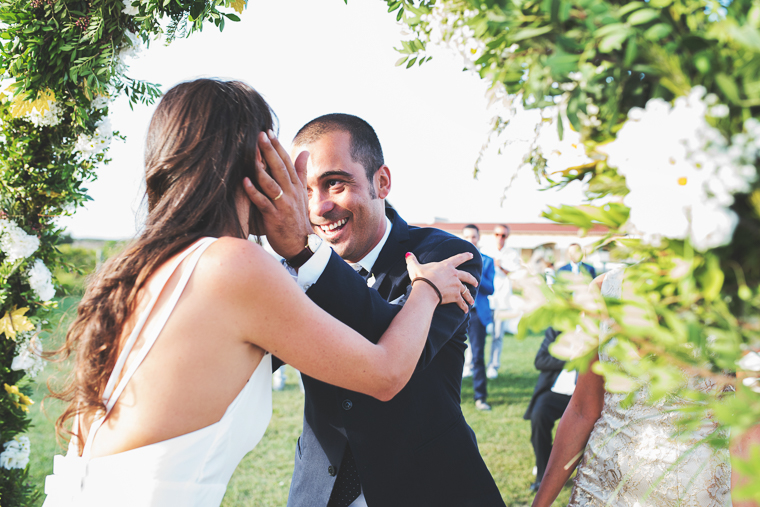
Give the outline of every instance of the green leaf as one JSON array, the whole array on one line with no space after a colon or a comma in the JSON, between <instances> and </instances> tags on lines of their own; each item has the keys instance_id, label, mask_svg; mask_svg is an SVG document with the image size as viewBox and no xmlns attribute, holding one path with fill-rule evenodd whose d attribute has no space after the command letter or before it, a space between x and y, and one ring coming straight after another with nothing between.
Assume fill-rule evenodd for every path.
<instances>
[{"instance_id":1,"label":"green leaf","mask_svg":"<svg viewBox=\"0 0 760 507\"><path fill-rule=\"evenodd\" d=\"M417 57L414 57L407 63L406 68L408 69L413 66L417 59Z\"/></svg>"},{"instance_id":2,"label":"green leaf","mask_svg":"<svg viewBox=\"0 0 760 507\"><path fill-rule=\"evenodd\" d=\"M707 258L706 268L700 279L703 295L706 301L713 301L720 293L724 280L724 274L720 267L719 261L717 257L713 255L709 255Z\"/></svg>"},{"instance_id":3,"label":"green leaf","mask_svg":"<svg viewBox=\"0 0 760 507\"><path fill-rule=\"evenodd\" d=\"M630 68L636 60L638 45L635 37L631 37L628 41L626 45L625 55L623 64L624 68Z\"/></svg>"},{"instance_id":4,"label":"green leaf","mask_svg":"<svg viewBox=\"0 0 760 507\"><path fill-rule=\"evenodd\" d=\"M630 35L630 32L626 30L626 31L617 32L609 35L603 38L600 42L598 47L600 52L605 53L609 53L615 50L618 50L622 48L622 45Z\"/></svg>"},{"instance_id":5,"label":"green leaf","mask_svg":"<svg viewBox=\"0 0 760 507\"><path fill-rule=\"evenodd\" d=\"M628 23L632 25L637 25L647 23L652 21L660 16L660 11L653 9L644 9L633 12L628 18Z\"/></svg>"},{"instance_id":6,"label":"green leaf","mask_svg":"<svg viewBox=\"0 0 760 507\"><path fill-rule=\"evenodd\" d=\"M525 28L516 32L510 39L510 40L515 42L539 36L547 33L553 30L553 26L544 26L542 27L537 27Z\"/></svg>"},{"instance_id":7,"label":"green leaf","mask_svg":"<svg viewBox=\"0 0 760 507\"><path fill-rule=\"evenodd\" d=\"M644 33L644 37L649 40L654 41L658 41L666 37L671 33L673 29L671 25L663 23L659 23L651 27Z\"/></svg>"},{"instance_id":8,"label":"green leaf","mask_svg":"<svg viewBox=\"0 0 760 507\"><path fill-rule=\"evenodd\" d=\"M715 77L716 82L723 93L732 103L737 104L741 102L739 93L739 89L734 78L722 73L718 73Z\"/></svg>"},{"instance_id":9,"label":"green leaf","mask_svg":"<svg viewBox=\"0 0 760 507\"><path fill-rule=\"evenodd\" d=\"M618 10L618 14L621 18L630 12L644 7L648 4L641 2L635 1L626 4Z\"/></svg>"},{"instance_id":10,"label":"green leaf","mask_svg":"<svg viewBox=\"0 0 760 507\"><path fill-rule=\"evenodd\" d=\"M404 64L408 59L409 58L408 56L404 56L396 61L395 66L400 66Z\"/></svg>"}]
</instances>

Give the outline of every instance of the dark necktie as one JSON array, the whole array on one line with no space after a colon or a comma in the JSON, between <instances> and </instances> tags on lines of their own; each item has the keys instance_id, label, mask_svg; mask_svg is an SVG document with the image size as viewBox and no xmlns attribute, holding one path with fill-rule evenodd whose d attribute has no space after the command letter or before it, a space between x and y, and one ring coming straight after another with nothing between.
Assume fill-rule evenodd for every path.
<instances>
[{"instance_id":1,"label":"dark necktie","mask_svg":"<svg viewBox=\"0 0 760 507\"><path fill-rule=\"evenodd\" d=\"M371 274L370 272L369 272L359 264L350 264L353 269L366 281L368 280Z\"/></svg>"},{"instance_id":2,"label":"dark necktie","mask_svg":"<svg viewBox=\"0 0 760 507\"><path fill-rule=\"evenodd\" d=\"M346 443L345 449L340 469L335 482L327 507L347 507L357 499L361 493L361 487L357 467L348 443Z\"/></svg>"}]
</instances>

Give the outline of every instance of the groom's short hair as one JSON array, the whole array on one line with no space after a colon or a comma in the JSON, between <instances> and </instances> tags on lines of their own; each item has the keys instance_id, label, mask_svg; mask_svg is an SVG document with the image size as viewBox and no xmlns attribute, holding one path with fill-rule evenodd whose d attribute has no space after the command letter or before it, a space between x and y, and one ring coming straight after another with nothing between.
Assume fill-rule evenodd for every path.
<instances>
[{"instance_id":1,"label":"groom's short hair","mask_svg":"<svg viewBox=\"0 0 760 507\"><path fill-rule=\"evenodd\" d=\"M335 132L347 132L350 137L350 154L353 161L359 163L364 167L367 178L371 183L376 172L384 163L383 154L379 140L374 130L365 120L353 115L338 113L333 113L321 116L309 122L300 129L293 141L293 146L304 146L316 142L324 135Z\"/></svg>"}]
</instances>

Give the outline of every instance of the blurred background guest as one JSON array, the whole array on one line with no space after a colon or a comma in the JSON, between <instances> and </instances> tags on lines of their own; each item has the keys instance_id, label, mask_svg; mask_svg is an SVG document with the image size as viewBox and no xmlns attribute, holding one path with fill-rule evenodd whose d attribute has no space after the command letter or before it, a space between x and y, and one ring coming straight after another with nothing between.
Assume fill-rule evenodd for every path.
<instances>
[{"instance_id":1,"label":"blurred background guest","mask_svg":"<svg viewBox=\"0 0 760 507\"><path fill-rule=\"evenodd\" d=\"M560 267L558 271L569 271L575 274L583 273L585 274L589 274L592 279L596 278L596 271L592 265L582 262L584 255L584 251L580 244L574 243L567 248L567 254L570 262L564 266Z\"/></svg>"},{"instance_id":2,"label":"blurred background guest","mask_svg":"<svg viewBox=\"0 0 760 507\"><path fill-rule=\"evenodd\" d=\"M534 450L536 467L536 481L530 485L531 492L537 492L546 469L552 448L552 434L555 422L560 419L569 403L575 388L577 377L577 371L563 371L565 362L552 356L549 351L550 346L560 333L550 327L545 331L545 336L534 362L535 368L541 371L532 397L523 418L531 421L531 442Z\"/></svg>"},{"instance_id":3,"label":"blurred background guest","mask_svg":"<svg viewBox=\"0 0 760 507\"><path fill-rule=\"evenodd\" d=\"M467 335L472 351L471 373L473 378L473 382L475 405L478 410L490 412L491 408L487 401L487 382L484 358L484 352L486 336L486 328L494 321L488 298L494 291L494 280L495 272L493 259L481 252L483 260L483 269L475 303L470 311L469 324ZM478 248L480 237L479 228L472 223L463 228L463 238Z\"/></svg>"}]
</instances>

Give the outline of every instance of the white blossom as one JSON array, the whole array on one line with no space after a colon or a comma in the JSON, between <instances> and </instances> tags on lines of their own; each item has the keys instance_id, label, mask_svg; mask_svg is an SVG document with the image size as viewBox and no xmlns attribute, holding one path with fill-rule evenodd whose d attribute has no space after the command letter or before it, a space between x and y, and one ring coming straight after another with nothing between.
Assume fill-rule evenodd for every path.
<instances>
[{"instance_id":1,"label":"white blossom","mask_svg":"<svg viewBox=\"0 0 760 507\"><path fill-rule=\"evenodd\" d=\"M134 6L130 0L125 0L124 2L123 0L124 8L122 9L122 13L123 13L130 16L135 16L139 14L139 8L138 6Z\"/></svg>"},{"instance_id":2,"label":"white blossom","mask_svg":"<svg viewBox=\"0 0 760 507\"><path fill-rule=\"evenodd\" d=\"M733 194L749 191L757 176L754 162L760 150L760 123L747 121L744 133L736 135L728 142L717 129L711 127L705 118L709 107L712 112L722 113L720 105L705 97L705 88L695 87L688 97L679 97L673 105L661 99L651 99L644 109L635 108L630 111L629 118L618 134L617 139L602 148L608 155L607 163L625 177L630 192L623 201L631 209L629 223L635 232L641 233L645 240L655 244L661 238L688 239L694 247L701 251L721 246L730 242L739 218L729 207L734 201Z\"/></svg>"},{"instance_id":3,"label":"white blossom","mask_svg":"<svg viewBox=\"0 0 760 507\"><path fill-rule=\"evenodd\" d=\"M741 360L737 361L737 365L744 371L760 371L760 355L756 352L750 351L747 355L743 356Z\"/></svg>"},{"instance_id":4,"label":"white blossom","mask_svg":"<svg viewBox=\"0 0 760 507\"><path fill-rule=\"evenodd\" d=\"M105 108L108 104L109 100L108 96L101 95L97 95L91 102L91 108L99 110Z\"/></svg>"},{"instance_id":5,"label":"white blossom","mask_svg":"<svg viewBox=\"0 0 760 507\"><path fill-rule=\"evenodd\" d=\"M41 259L35 259L27 274L29 284L40 300L45 301L51 300L55 295L55 289L52 280L52 275L50 271Z\"/></svg>"},{"instance_id":6,"label":"white blossom","mask_svg":"<svg viewBox=\"0 0 760 507\"><path fill-rule=\"evenodd\" d=\"M0 466L1 466L7 469L25 469L29 461L30 449L30 442L28 437L23 436L19 437L18 436L2 445L4 450L0 455Z\"/></svg>"},{"instance_id":7,"label":"white blossom","mask_svg":"<svg viewBox=\"0 0 760 507\"><path fill-rule=\"evenodd\" d=\"M743 385L749 388L756 393L760 393L760 378L753 377L749 377L742 380Z\"/></svg>"},{"instance_id":8,"label":"white blossom","mask_svg":"<svg viewBox=\"0 0 760 507\"><path fill-rule=\"evenodd\" d=\"M54 126L60 123L63 110L61 106L56 101L48 101L48 108L43 111L38 110L36 107L24 117L37 127L44 126Z\"/></svg>"},{"instance_id":9,"label":"white blossom","mask_svg":"<svg viewBox=\"0 0 760 507\"><path fill-rule=\"evenodd\" d=\"M0 248L6 257L6 261L12 263L30 256L39 248L40 241L36 236L28 234L22 229L12 220L0 219Z\"/></svg>"},{"instance_id":10,"label":"white blossom","mask_svg":"<svg viewBox=\"0 0 760 507\"><path fill-rule=\"evenodd\" d=\"M110 121L107 117L97 122L95 131L91 137L85 134L80 134L75 145L74 151L87 156L93 155L101 152L107 149L112 141L113 133Z\"/></svg>"},{"instance_id":11,"label":"white blossom","mask_svg":"<svg viewBox=\"0 0 760 507\"><path fill-rule=\"evenodd\" d=\"M15 371L24 370L28 376L35 378L45 366L45 361L42 355L43 349L38 336L41 328L42 327L38 324L36 332L23 332L17 334L16 355L13 360L10 368Z\"/></svg>"}]
</instances>

